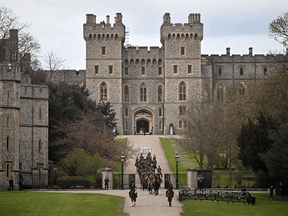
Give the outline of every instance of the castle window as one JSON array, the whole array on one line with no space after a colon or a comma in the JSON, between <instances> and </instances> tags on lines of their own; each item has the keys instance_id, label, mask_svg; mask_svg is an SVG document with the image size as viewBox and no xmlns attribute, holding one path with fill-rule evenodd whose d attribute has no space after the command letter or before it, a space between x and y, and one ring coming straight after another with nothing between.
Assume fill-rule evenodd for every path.
<instances>
[{"instance_id":1,"label":"castle window","mask_svg":"<svg viewBox=\"0 0 288 216\"><path fill-rule=\"evenodd\" d=\"M145 67L141 67L141 74L144 75L145 75Z\"/></svg>"},{"instance_id":2,"label":"castle window","mask_svg":"<svg viewBox=\"0 0 288 216\"><path fill-rule=\"evenodd\" d=\"M100 94L101 101L107 101L107 86L105 82L103 82L100 87L101 91L100 89L101 93L101 96Z\"/></svg>"},{"instance_id":3,"label":"castle window","mask_svg":"<svg viewBox=\"0 0 288 216\"><path fill-rule=\"evenodd\" d=\"M39 119L43 118L42 117L42 109L43 108L39 107Z\"/></svg>"},{"instance_id":4,"label":"castle window","mask_svg":"<svg viewBox=\"0 0 288 216\"><path fill-rule=\"evenodd\" d=\"M109 65L109 74L113 74L113 66L111 65Z\"/></svg>"},{"instance_id":5,"label":"castle window","mask_svg":"<svg viewBox=\"0 0 288 216\"><path fill-rule=\"evenodd\" d=\"M196 32L195 37L196 40L198 38L198 34Z\"/></svg>"},{"instance_id":6,"label":"castle window","mask_svg":"<svg viewBox=\"0 0 288 216\"><path fill-rule=\"evenodd\" d=\"M115 34L115 40L119 39L118 38L118 34Z\"/></svg>"},{"instance_id":7,"label":"castle window","mask_svg":"<svg viewBox=\"0 0 288 216\"><path fill-rule=\"evenodd\" d=\"M9 150L10 148L10 140L8 135L6 138L6 149Z\"/></svg>"},{"instance_id":8,"label":"castle window","mask_svg":"<svg viewBox=\"0 0 288 216\"><path fill-rule=\"evenodd\" d=\"M179 128L182 128L182 121L180 119L179 124Z\"/></svg>"},{"instance_id":9,"label":"castle window","mask_svg":"<svg viewBox=\"0 0 288 216\"><path fill-rule=\"evenodd\" d=\"M267 75L267 68L265 66L263 73L265 75Z\"/></svg>"},{"instance_id":10,"label":"castle window","mask_svg":"<svg viewBox=\"0 0 288 216\"><path fill-rule=\"evenodd\" d=\"M162 130L162 121L159 121L159 130Z\"/></svg>"},{"instance_id":11,"label":"castle window","mask_svg":"<svg viewBox=\"0 0 288 216\"><path fill-rule=\"evenodd\" d=\"M7 128L10 128L10 117L7 117Z\"/></svg>"},{"instance_id":12,"label":"castle window","mask_svg":"<svg viewBox=\"0 0 288 216\"><path fill-rule=\"evenodd\" d=\"M90 34L89 36L89 40L92 40L92 35Z\"/></svg>"},{"instance_id":13,"label":"castle window","mask_svg":"<svg viewBox=\"0 0 288 216\"><path fill-rule=\"evenodd\" d=\"M187 32L186 37L185 39L189 39L189 34Z\"/></svg>"},{"instance_id":14,"label":"castle window","mask_svg":"<svg viewBox=\"0 0 288 216\"><path fill-rule=\"evenodd\" d=\"M244 70L242 66L240 69L240 75L244 75Z\"/></svg>"},{"instance_id":15,"label":"castle window","mask_svg":"<svg viewBox=\"0 0 288 216\"><path fill-rule=\"evenodd\" d=\"M182 56L185 55L185 47L181 47L181 54Z\"/></svg>"},{"instance_id":16,"label":"castle window","mask_svg":"<svg viewBox=\"0 0 288 216\"><path fill-rule=\"evenodd\" d=\"M158 112L159 110L159 116L162 116L162 108L159 108Z\"/></svg>"},{"instance_id":17,"label":"castle window","mask_svg":"<svg viewBox=\"0 0 288 216\"><path fill-rule=\"evenodd\" d=\"M76 71L76 76L79 76L79 71Z\"/></svg>"},{"instance_id":18,"label":"castle window","mask_svg":"<svg viewBox=\"0 0 288 216\"><path fill-rule=\"evenodd\" d=\"M129 102L129 88L130 87L126 86L124 88L124 102Z\"/></svg>"},{"instance_id":19,"label":"castle window","mask_svg":"<svg viewBox=\"0 0 288 216\"><path fill-rule=\"evenodd\" d=\"M6 166L6 177L9 178L10 178L10 163L7 163Z\"/></svg>"},{"instance_id":20,"label":"castle window","mask_svg":"<svg viewBox=\"0 0 288 216\"><path fill-rule=\"evenodd\" d=\"M192 65L188 65L188 74L192 74Z\"/></svg>"},{"instance_id":21,"label":"castle window","mask_svg":"<svg viewBox=\"0 0 288 216\"><path fill-rule=\"evenodd\" d=\"M173 70L174 74L177 74L178 72L178 65L173 65Z\"/></svg>"},{"instance_id":22,"label":"castle window","mask_svg":"<svg viewBox=\"0 0 288 216\"><path fill-rule=\"evenodd\" d=\"M128 117L128 108L125 108L125 116Z\"/></svg>"},{"instance_id":23,"label":"castle window","mask_svg":"<svg viewBox=\"0 0 288 216\"><path fill-rule=\"evenodd\" d=\"M106 55L106 47L102 47L102 55Z\"/></svg>"},{"instance_id":24,"label":"castle window","mask_svg":"<svg viewBox=\"0 0 288 216\"><path fill-rule=\"evenodd\" d=\"M171 34L168 34L168 40L172 39L171 38Z\"/></svg>"},{"instance_id":25,"label":"castle window","mask_svg":"<svg viewBox=\"0 0 288 216\"><path fill-rule=\"evenodd\" d=\"M224 89L222 84L219 84L217 90L217 100L220 104L221 103L224 101Z\"/></svg>"},{"instance_id":26,"label":"castle window","mask_svg":"<svg viewBox=\"0 0 288 216\"><path fill-rule=\"evenodd\" d=\"M98 34L97 40L101 40L101 36L102 35Z\"/></svg>"},{"instance_id":27,"label":"castle window","mask_svg":"<svg viewBox=\"0 0 288 216\"><path fill-rule=\"evenodd\" d=\"M186 101L186 86L184 82L181 82L179 86L179 101Z\"/></svg>"},{"instance_id":28,"label":"castle window","mask_svg":"<svg viewBox=\"0 0 288 216\"><path fill-rule=\"evenodd\" d=\"M125 121L125 130L128 130L128 121Z\"/></svg>"},{"instance_id":29,"label":"castle window","mask_svg":"<svg viewBox=\"0 0 288 216\"><path fill-rule=\"evenodd\" d=\"M7 90L7 103L11 102L10 101L10 90Z\"/></svg>"},{"instance_id":30,"label":"castle window","mask_svg":"<svg viewBox=\"0 0 288 216\"><path fill-rule=\"evenodd\" d=\"M106 35L106 40L109 40L109 34Z\"/></svg>"},{"instance_id":31,"label":"castle window","mask_svg":"<svg viewBox=\"0 0 288 216\"><path fill-rule=\"evenodd\" d=\"M39 165L38 168L39 180L42 180L42 166Z\"/></svg>"},{"instance_id":32,"label":"castle window","mask_svg":"<svg viewBox=\"0 0 288 216\"><path fill-rule=\"evenodd\" d=\"M124 70L124 74L127 75L128 75L128 67L125 67Z\"/></svg>"},{"instance_id":33,"label":"castle window","mask_svg":"<svg viewBox=\"0 0 288 216\"><path fill-rule=\"evenodd\" d=\"M158 76L161 76L162 74L162 67L158 67Z\"/></svg>"},{"instance_id":34,"label":"castle window","mask_svg":"<svg viewBox=\"0 0 288 216\"><path fill-rule=\"evenodd\" d=\"M180 34L177 34L177 39L180 39Z\"/></svg>"},{"instance_id":35,"label":"castle window","mask_svg":"<svg viewBox=\"0 0 288 216\"><path fill-rule=\"evenodd\" d=\"M181 34L181 39L184 39L184 34Z\"/></svg>"},{"instance_id":36,"label":"castle window","mask_svg":"<svg viewBox=\"0 0 288 216\"><path fill-rule=\"evenodd\" d=\"M173 34L173 39L175 39L175 34Z\"/></svg>"},{"instance_id":37,"label":"castle window","mask_svg":"<svg viewBox=\"0 0 288 216\"><path fill-rule=\"evenodd\" d=\"M147 98L147 91L146 93L147 90L145 85L143 83L140 89L140 101L142 102L146 102Z\"/></svg>"},{"instance_id":38,"label":"castle window","mask_svg":"<svg viewBox=\"0 0 288 216\"><path fill-rule=\"evenodd\" d=\"M162 86L159 86L158 89L158 102L162 102L162 96L163 98L162 92L163 94L162 90Z\"/></svg>"},{"instance_id":39,"label":"castle window","mask_svg":"<svg viewBox=\"0 0 288 216\"><path fill-rule=\"evenodd\" d=\"M186 107L179 107L179 115L184 116L186 115Z\"/></svg>"},{"instance_id":40,"label":"castle window","mask_svg":"<svg viewBox=\"0 0 288 216\"><path fill-rule=\"evenodd\" d=\"M96 40L96 34L94 34L93 37L94 40Z\"/></svg>"},{"instance_id":41,"label":"castle window","mask_svg":"<svg viewBox=\"0 0 288 216\"><path fill-rule=\"evenodd\" d=\"M218 69L218 75L222 75L222 68L220 66Z\"/></svg>"},{"instance_id":42,"label":"castle window","mask_svg":"<svg viewBox=\"0 0 288 216\"><path fill-rule=\"evenodd\" d=\"M38 145L38 150L40 154L42 150L42 144L41 140L39 140Z\"/></svg>"},{"instance_id":43,"label":"castle window","mask_svg":"<svg viewBox=\"0 0 288 216\"><path fill-rule=\"evenodd\" d=\"M98 75L99 73L99 65L95 65L95 74Z\"/></svg>"},{"instance_id":44,"label":"castle window","mask_svg":"<svg viewBox=\"0 0 288 216\"><path fill-rule=\"evenodd\" d=\"M244 95L245 94L245 90L244 85L245 84L241 83L239 89L239 95Z\"/></svg>"},{"instance_id":45,"label":"castle window","mask_svg":"<svg viewBox=\"0 0 288 216\"><path fill-rule=\"evenodd\" d=\"M190 39L193 39L193 34L191 33L190 35Z\"/></svg>"}]
</instances>

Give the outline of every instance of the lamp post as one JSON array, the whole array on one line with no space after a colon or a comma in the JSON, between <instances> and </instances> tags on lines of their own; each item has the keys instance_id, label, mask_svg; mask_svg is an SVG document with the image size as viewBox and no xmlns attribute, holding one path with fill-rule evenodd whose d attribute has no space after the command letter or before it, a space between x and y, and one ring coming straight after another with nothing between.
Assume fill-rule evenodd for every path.
<instances>
[{"instance_id":1,"label":"lamp post","mask_svg":"<svg viewBox=\"0 0 288 216\"><path fill-rule=\"evenodd\" d=\"M122 177L120 189L124 190L122 189L124 189L123 184L123 165L124 159L125 157L123 153L122 153L121 157L122 167Z\"/></svg>"},{"instance_id":2,"label":"lamp post","mask_svg":"<svg viewBox=\"0 0 288 216\"><path fill-rule=\"evenodd\" d=\"M175 156L176 162L176 189L179 190L178 177L178 166L179 156L177 152Z\"/></svg>"}]
</instances>

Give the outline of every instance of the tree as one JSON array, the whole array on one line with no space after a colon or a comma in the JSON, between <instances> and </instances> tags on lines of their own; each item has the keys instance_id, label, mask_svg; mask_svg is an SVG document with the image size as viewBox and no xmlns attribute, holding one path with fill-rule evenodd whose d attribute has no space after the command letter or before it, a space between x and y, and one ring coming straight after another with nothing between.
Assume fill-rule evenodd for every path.
<instances>
[{"instance_id":1,"label":"tree","mask_svg":"<svg viewBox=\"0 0 288 216\"><path fill-rule=\"evenodd\" d=\"M262 171L267 173L268 171L263 157L266 153L272 146L272 141L268 137L268 131L276 128L275 121L269 116L265 116L261 111L255 123L249 118L247 123L243 123L243 124L237 137L237 144L239 147L239 159L242 160L243 167L249 168L251 167L254 172Z\"/></svg>"},{"instance_id":2,"label":"tree","mask_svg":"<svg viewBox=\"0 0 288 216\"><path fill-rule=\"evenodd\" d=\"M117 113L113 111L115 110L110 109L112 108L112 105L108 102L101 101L98 105L97 103L97 110L103 114L105 116L106 120L106 124L111 131L115 128L117 123L116 124L117 119L115 118L116 114Z\"/></svg>"},{"instance_id":3,"label":"tree","mask_svg":"<svg viewBox=\"0 0 288 216\"><path fill-rule=\"evenodd\" d=\"M53 48L52 50L47 52L43 58L44 64L44 68L49 71L48 72L49 81L51 82L52 80L52 76L53 72L54 72L62 68L65 61L65 59L60 58L57 54L57 53L53 51Z\"/></svg>"},{"instance_id":4,"label":"tree","mask_svg":"<svg viewBox=\"0 0 288 216\"><path fill-rule=\"evenodd\" d=\"M278 18L272 21L269 25L269 36L273 38L285 47L288 47L288 12L286 13L284 13L283 16L278 16Z\"/></svg>"},{"instance_id":5,"label":"tree","mask_svg":"<svg viewBox=\"0 0 288 216\"><path fill-rule=\"evenodd\" d=\"M269 133L268 138L273 142L272 146L273 147L269 149L264 157L264 161L269 171L269 176L278 181L280 181L287 184L288 182L288 122L286 119L286 121L282 123L278 130L273 130L269 131Z\"/></svg>"},{"instance_id":6,"label":"tree","mask_svg":"<svg viewBox=\"0 0 288 216\"><path fill-rule=\"evenodd\" d=\"M74 148L66 157L61 160L60 165L61 170L65 172L67 174L71 176L84 175L90 173L97 173L102 166L103 162L103 159L98 155L100 154L90 154L85 151L85 150L78 148Z\"/></svg>"},{"instance_id":7,"label":"tree","mask_svg":"<svg viewBox=\"0 0 288 216\"><path fill-rule=\"evenodd\" d=\"M29 24L20 22L19 19L13 12L10 8L3 6L0 9L0 46L2 50L5 49L6 57L5 55L5 60L12 62L16 61L20 55L20 64L22 56L26 53L30 53L31 55L32 61L36 59L40 51L40 45L36 38L28 32ZM10 31L13 29L18 30L18 40L15 35L15 31ZM12 39L13 40L9 40L9 38ZM10 34L13 33L13 35ZM9 37L12 36L12 38Z\"/></svg>"}]
</instances>

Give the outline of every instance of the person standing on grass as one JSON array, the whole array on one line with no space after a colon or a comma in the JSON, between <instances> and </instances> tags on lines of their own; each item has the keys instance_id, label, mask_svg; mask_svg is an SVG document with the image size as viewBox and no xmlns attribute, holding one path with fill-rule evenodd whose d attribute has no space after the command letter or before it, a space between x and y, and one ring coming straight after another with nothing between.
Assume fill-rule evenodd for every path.
<instances>
[{"instance_id":1,"label":"person standing on grass","mask_svg":"<svg viewBox=\"0 0 288 216\"><path fill-rule=\"evenodd\" d=\"M9 186L10 184L9 190L12 191L13 191L14 182L13 181L13 177L11 177L11 179L9 181Z\"/></svg>"},{"instance_id":2,"label":"person standing on grass","mask_svg":"<svg viewBox=\"0 0 288 216\"><path fill-rule=\"evenodd\" d=\"M269 190L270 190L270 197L272 201L273 199L273 194L274 188L272 184Z\"/></svg>"},{"instance_id":3,"label":"person standing on grass","mask_svg":"<svg viewBox=\"0 0 288 216\"><path fill-rule=\"evenodd\" d=\"M105 181L104 179L105 186L105 190L108 190L108 186L109 180L107 176L106 177Z\"/></svg>"}]
</instances>

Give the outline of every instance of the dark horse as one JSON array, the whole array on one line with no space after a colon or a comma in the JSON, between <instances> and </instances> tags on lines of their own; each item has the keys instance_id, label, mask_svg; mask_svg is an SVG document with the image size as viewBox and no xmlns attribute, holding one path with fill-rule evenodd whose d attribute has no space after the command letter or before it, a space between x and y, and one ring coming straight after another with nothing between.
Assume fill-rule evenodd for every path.
<instances>
[{"instance_id":1,"label":"dark horse","mask_svg":"<svg viewBox=\"0 0 288 216\"><path fill-rule=\"evenodd\" d=\"M131 189L129 192L129 196L131 199L131 205L133 208L136 204L136 202L137 194L136 189L134 185L133 186L132 184Z\"/></svg>"}]
</instances>

